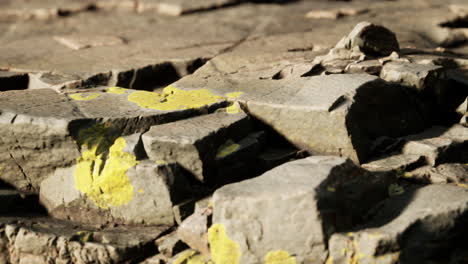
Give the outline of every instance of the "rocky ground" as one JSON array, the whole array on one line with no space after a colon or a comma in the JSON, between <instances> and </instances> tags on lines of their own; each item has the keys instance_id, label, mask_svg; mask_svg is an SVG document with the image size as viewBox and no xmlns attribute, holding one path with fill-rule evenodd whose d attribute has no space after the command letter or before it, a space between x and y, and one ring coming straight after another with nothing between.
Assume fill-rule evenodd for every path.
<instances>
[{"instance_id":1,"label":"rocky ground","mask_svg":"<svg viewBox=\"0 0 468 264\"><path fill-rule=\"evenodd\" d=\"M151 264L353 264L468 263L468 13L466 0L354 0L350 1L314 0L291 1L189 0L0 0L0 264L138 263Z\"/></svg>"}]
</instances>

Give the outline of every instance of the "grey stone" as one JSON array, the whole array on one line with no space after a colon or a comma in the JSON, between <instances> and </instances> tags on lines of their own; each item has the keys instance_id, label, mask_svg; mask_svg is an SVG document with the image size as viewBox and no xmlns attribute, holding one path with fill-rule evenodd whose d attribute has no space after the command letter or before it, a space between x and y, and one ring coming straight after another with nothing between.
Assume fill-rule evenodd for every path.
<instances>
[{"instance_id":1,"label":"grey stone","mask_svg":"<svg viewBox=\"0 0 468 264\"><path fill-rule=\"evenodd\" d=\"M431 185L426 187L391 198L379 207L378 212L370 222L362 227L351 232L332 235L329 244L330 258L332 263L348 263L352 262L365 263L426 263L430 260L441 257L445 260L450 258L450 253L456 251L457 245L456 241L466 236L465 225L468 206L468 189L464 188L444 185ZM466 250L466 245L459 244L459 248ZM447 245L454 245L448 248Z\"/></svg>"},{"instance_id":2,"label":"grey stone","mask_svg":"<svg viewBox=\"0 0 468 264\"><path fill-rule=\"evenodd\" d=\"M9 261L5 263L17 264L22 263L77 263L81 264L90 263L106 264L111 263L124 263L139 260L152 253L147 251L149 247L164 230L160 228L152 227L148 228L136 227L130 228L126 227L100 228L89 226L81 226L71 223L43 217L28 218L14 217L0 217L0 223L0 241L4 242L4 248L0 247L0 261L4 256Z\"/></svg>"},{"instance_id":3,"label":"grey stone","mask_svg":"<svg viewBox=\"0 0 468 264\"><path fill-rule=\"evenodd\" d=\"M373 171L399 171L410 170L422 165L425 163L425 158L420 155L415 155L407 154L409 155L401 154L393 155L375 160L368 163L362 164L362 167L368 170Z\"/></svg>"},{"instance_id":4,"label":"grey stone","mask_svg":"<svg viewBox=\"0 0 468 264\"><path fill-rule=\"evenodd\" d=\"M391 86L375 76L362 74L318 76L278 80L262 80L254 79L233 81L215 78L209 79L199 78L195 76L181 79L172 86L185 90L195 89L203 87L219 94L234 92L242 92L240 96L234 100L239 101L251 115L274 129L295 145L314 153L324 153L334 155L343 155L359 162L365 162L369 157L371 143L380 136L396 137L421 131L426 125L427 119L416 98L400 87Z\"/></svg>"},{"instance_id":5,"label":"grey stone","mask_svg":"<svg viewBox=\"0 0 468 264\"><path fill-rule=\"evenodd\" d=\"M445 163L447 164L442 164L436 167L429 166L425 166L408 172L404 174L404 178L411 180L424 183L447 183L464 184L468 183L468 164L452 163Z\"/></svg>"},{"instance_id":6,"label":"grey stone","mask_svg":"<svg viewBox=\"0 0 468 264\"><path fill-rule=\"evenodd\" d=\"M286 252L290 258L295 258L298 263L322 263L327 255L325 242L331 233L348 228L357 223L363 212L369 209L373 203L386 197L387 177L381 178L373 176L355 165L349 160L343 158L327 156L314 156L308 158L287 163L277 167L258 177L248 180L224 186L217 190L213 196L213 224L208 233L216 232L222 239L221 244L212 245L211 255L217 257L222 263L222 258L215 249L225 246L230 249L228 256L237 256L239 263L261 263L267 255L277 251Z\"/></svg>"},{"instance_id":7,"label":"grey stone","mask_svg":"<svg viewBox=\"0 0 468 264\"><path fill-rule=\"evenodd\" d=\"M335 48L343 48L352 49L355 47L357 48L366 54L370 55L381 56L385 56L389 55L394 51L399 51L399 46L398 41L395 34L386 28L382 26L373 24L368 22L361 22L355 26L353 30L344 38L338 42Z\"/></svg>"},{"instance_id":8,"label":"grey stone","mask_svg":"<svg viewBox=\"0 0 468 264\"><path fill-rule=\"evenodd\" d=\"M375 75L379 75L382 69L382 66L378 60L366 60L368 61L364 61L355 63L351 63L347 65L345 71L348 73L365 73Z\"/></svg>"},{"instance_id":9,"label":"grey stone","mask_svg":"<svg viewBox=\"0 0 468 264\"><path fill-rule=\"evenodd\" d=\"M241 138L251 131L251 124L249 118L243 113L234 114L222 113L215 113L189 119L151 127L149 131L142 135L142 139L149 158L154 161L176 162L191 173L199 180L203 182L216 182L215 174L216 168L215 160L221 146L229 139L236 140ZM236 149L231 149L229 145L224 151L231 152Z\"/></svg>"},{"instance_id":10,"label":"grey stone","mask_svg":"<svg viewBox=\"0 0 468 264\"><path fill-rule=\"evenodd\" d=\"M156 101L162 98L160 94L132 90L110 89L103 91L99 89L85 93L60 94L50 89L37 89L39 90L9 91L0 93L0 165L3 169L0 178L20 190L38 192L40 183L47 175L53 173L56 168L64 168L72 166L81 155L79 150L85 150L75 142L97 144L109 148L114 140L123 135L146 131L152 125L173 121L204 112L223 104L224 100L220 97L215 99L206 105L198 105L193 108L185 109L175 106L167 110L157 110L165 105L181 99L177 96L153 107L148 105L147 99L151 102L151 96Z\"/></svg>"},{"instance_id":11,"label":"grey stone","mask_svg":"<svg viewBox=\"0 0 468 264\"><path fill-rule=\"evenodd\" d=\"M405 154L413 154L425 156L427 163L433 166L443 163L450 162L460 162L464 163L468 161L468 154L467 150L468 138L468 128L458 124L457 124L449 128L445 127L433 127L419 134L409 136L405 138L406 142L403 147L402 152Z\"/></svg>"},{"instance_id":12,"label":"grey stone","mask_svg":"<svg viewBox=\"0 0 468 264\"><path fill-rule=\"evenodd\" d=\"M104 167L98 179L87 184L85 176L76 166L65 169L60 169L42 182L40 196L41 202L52 216L59 218L72 220L83 223L94 223L103 224L114 223L148 225L172 226L175 222L173 206L191 195L190 188L186 175L174 164L160 165L148 160L144 160L132 165L123 175L119 175L119 169ZM114 162L108 159L107 163ZM122 159L122 163L128 161ZM97 193L100 189L102 193ZM112 152L108 155L113 156ZM114 166L119 164L109 165Z\"/></svg>"},{"instance_id":13,"label":"grey stone","mask_svg":"<svg viewBox=\"0 0 468 264\"><path fill-rule=\"evenodd\" d=\"M383 67L380 76L383 79L390 82L400 83L406 86L412 87L420 91L433 92L433 90L427 91L430 89L434 89L437 83L438 79L443 78L443 68L440 66L430 65L426 65L411 63L387 62Z\"/></svg>"},{"instance_id":14,"label":"grey stone","mask_svg":"<svg viewBox=\"0 0 468 264\"><path fill-rule=\"evenodd\" d=\"M196 12L209 10L226 6L232 5L241 2L238 0L213 0L198 2L187 0L176 0L172 1L162 0L140 0L139 3L138 9L140 12L149 10L153 10L153 9L162 14L174 16L178 16L192 13Z\"/></svg>"},{"instance_id":15,"label":"grey stone","mask_svg":"<svg viewBox=\"0 0 468 264\"><path fill-rule=\"evenodd\" d=\"M155 243L156 243L158 250L165 258L169 259L180 252L186 249L187 247L179 238L176 231L171 233L163 236L157 239Z\"/></svg>"},{"instance_id":16,"label":"grey stone","mask_svg":"<svg viewBox=\"0 0 468 264\"><path fill-rule=\"evenodd\" d=\"M210 249L208 243L208 229L213 210L211 207L207 207L195 211L191 216L184 220L177 230L177 234L179 238L191 248L199 252L205 256L210 256Z\"/></svg>"}]
</instances>

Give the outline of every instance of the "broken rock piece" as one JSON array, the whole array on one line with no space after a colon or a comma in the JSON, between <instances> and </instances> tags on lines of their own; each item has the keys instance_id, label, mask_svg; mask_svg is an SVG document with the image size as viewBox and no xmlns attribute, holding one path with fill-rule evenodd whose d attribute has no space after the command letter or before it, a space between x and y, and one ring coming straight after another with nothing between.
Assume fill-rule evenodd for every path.
<instances>
[{"instance_id":1,"label":"broken rock piece","mask_svg":"<svg viewBox=\"0 0 468 264\"><path fill-rule=\"evenodd\" d=\"M213 194L213 224L208 232L212 259L217 259L218 263L229 263L228 260L246 264L263 263L264 259L279 255L286 259L293 258L300 264L314 261L323 262L327 254L324 242L331 233L348 228L358 222L363 212L375 202L386 197L387 179L375 177L355 165L349 160L343 158L328 156L314 156L308 158L286 163L255 178L221 187Z\"/></svg>"},{"instance_id":2,"label":"broken rock piece","mask_svg":"<svg viewBox=\"0 0 468 264\"><path fill-rule=\"evenodd\" d=\"M251 128L251 124L248 116L243 113L234 114L224 113L215 113L162 125L154 126L146 133L142 137L144 145L150 159L156 161L176 162L191 173L199 180L203 182L215 182L216 165L215 163L216 157L225 156L237 150L237 144L225 144L231 140L239 140L250 132Z\"/></svg>"},{"instance_id":3,"label":"broken rock piece","mask_svg":"<svg viewBox=\"0 0 468 264\"><path fill-rule=\"evenodd\" d=\"M340 40L334 48L343 48L350 49L357 48L361 51L368 55L377 56L386 56L390 55L394 51L399 51L399 45L396 36L393 32L386 28L382 26L373 24L368 22L361 22L355 26L353 30L349 34L349 35Z\"/></svg>"},{"instance_id":4,"label":"broken rock piece","mask_svg":"<svg viewBox=\"0 0 468 264\"><path fill-rule=\"evenodd\" d=\"M371 143L380 136L388 136L392 137L410 134L425 128L427 117L424 110L420 108L419 99L407 93L405 89L387 83L375 76L364 74L338 74L326 76L318 76L278 80L240 80L232 83L222 79L206 79L194 77L184 78L172 85L180 89L187 90L202 87L219 94L234 92L244 92L235 100L243 104L250 114L274 129L295 145L314 153L323 153L346 156L357 162L363 162L368 159Z\"/></svg>"},{"instance_id":5,"label":"broken rock piece","mask_svg":"<svg viewBox=\"0 0 468 264\"><path fill-rule=\"evenodd\" d=\"M379 207L378 212L367 225L352 232L333 234L329 242L329 261L334 264L355 263L383 263L387 264L402 263L425 263L430 259L440 258L445 260L450 259L451 255L459 250L466 250L466 244L454 242L467 236L465 225L468 206L468 189L459 187L444 185L432 185L413 191L409 191L393 197L386 201ZM451 248L446 245L457 245Z\"/></svg>"}]
</instances>

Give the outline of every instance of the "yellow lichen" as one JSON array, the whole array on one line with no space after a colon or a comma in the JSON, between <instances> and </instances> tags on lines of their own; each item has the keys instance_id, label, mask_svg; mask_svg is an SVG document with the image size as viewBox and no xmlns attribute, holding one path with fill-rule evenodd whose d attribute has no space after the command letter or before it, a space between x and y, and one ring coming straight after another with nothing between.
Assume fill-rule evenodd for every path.
<instances>
[{"instance_id":1,"label":"yellow lichen","mask_svg":"<svg viewBox=\"0 0 468 264\"><path fill-rule=\"evenodd\" d=\"M336 192L336 188L331 186L328 186L327 189L327 191L332 192Z\"/></svg>"},{"instance_id":2,"label":"yellow lichen","mask_svg":"<svg viewBox=\"0 0 468 264\"><path fill-rule=\"evenodd\" d=\"M127 89L120 87L110 87L106 89L107 94L108 93L117 94L123 94L125 93Z\"/></svg>"},{"instance_id":3,"label":"yellow lichen","mask_svg":"<svg viewBox=\"0 0 468 264\"><path fill-rule=\"evenodd\" d=\"M135 103L143 108L153 109L157 110L168 111L197 108L198 108L215 103L223 99L223 97L215 95L207 89L202 89L186 91L171 86L165 87L161 94L153 92L141 91L137 91L132 93L128 96L128 100Z\"/></svg>"},{"instance_id":4,"label":"yellow lichen","mask_svg":"<svg viewBox=\"0 0 468 264\"><path fill-rule=\"evenodd\" d=\"M217 152L216 157L218 159L225 157L229 155L234 152L240 148L240 145L236 143L229 139L224 144L220 146Z\"/></svg>"},{"instance_id":5,"label":"yellow lichen","mask_svg":"<svg viewBox=\"0 0 468 264\"><path fill-rule=\"evenodd\" d=\"M181 254L173 263L174 264L212 264L212 262L211 261L207 262L205 262L205 258L204 256L199 254L196 251L190 250Z\"/></svg>"},{"instance_id":6,"label":"yellow lichen","mask_svg":"<svg viewBox=\"0 0 468 264\"><path fill-rule=\"evenodd\" d=\"M72 94L68 95L71 99L80 101L89 100L95 99L99 97L101 95L98 93L75 93L77 94Z\"/></svg>"},{"instance_id":7,"label":"yellow lichen","mask_svg":"<svg viewBox=\"0 0 468 264\"><path fill-rule=\"evenodd\" d=\"M468 185L467 184L458 183L456 184L458 187L467 188L468 188Z\"/></svg>"},{"instance_id":8,"label":"yellow lichen","mask_svg":"<svg viewBox=\"0 0 468 264\"><path fill-rule=\"evenodd\" d=\"M232 93L227 93L226 96L228 99L234 100L232 99L237 99L239 96L243 94L243 92L230 92Z\"/></svg>"},{"instance_id":9,"label":"yellow lichen","mask_svg":"<svg viewBox=\"0 0 468 264\"><path fill-rule=\"evenodd\" d=\"M140 193L144 193L144 190L140 188L141 189L138 189L139 194Z\"/></svg>"},{"instance_id":10,"label":"yellow lichen","mask_svg":"<svg viewBox=\"0 0 468 264\"><path fill-rule=\"evenodd\" d=\"M225 109L226 113L231 114L236 114L241 112L241 109L238 103L233 103L232 105L226 108Z\"/></svg>"},{"instance_id":11,"label":"yellow lichen","mask_svg":"<svg viewBox=\"0 0 468 264\"><path fill-rule=\"evenodd\" d=\"M266 256L265 257L265 264L296 264L296 258L293 256L292 256L287 252L283 250L277 250L279 251L274 251L268 252Z\"/></svg>"},{"instance_id":12,"label":"yellow lichen","mask_svg":"<svg viewBox=\"0 0 468 264\"><path fill-rule=\"evenodd\" d=\"M78 158L74 176L76 189L83 193L94 202L98 206L102 208L108 208L111 206L119 206L127 203L133 199L133 188L126 173L128 169L137 164L136 157L129 153L123 151L126 145L125 139L121 137L116 137L108 134L108 129L102 125L97 125L80 132L80 137L82 156Z\"/></svg>"},{"instance_id":13,"label":"yellow lichen","mask_svg":"<svg viewBox=\"0 0 468 264\"><path fill-rule=\"evenodd\" d=\"M329 256L326 261L325 264L333 264L334 262L333 261L333 257L331 256Z\"/></svg>"},{"instance_id":14,"label":"yellow lichen","mask_svg":"<svg viewBox=\"0 0 468 264\"><path fill-rule=\"evenodd\" d=\"M215 264L239 264L241 255L240 246L235 242L230 239L227 235L225 231L225 227L221 224L213 224L208 230L208 237L210 248L212 260Z\"/></svg>"}]
</instances>

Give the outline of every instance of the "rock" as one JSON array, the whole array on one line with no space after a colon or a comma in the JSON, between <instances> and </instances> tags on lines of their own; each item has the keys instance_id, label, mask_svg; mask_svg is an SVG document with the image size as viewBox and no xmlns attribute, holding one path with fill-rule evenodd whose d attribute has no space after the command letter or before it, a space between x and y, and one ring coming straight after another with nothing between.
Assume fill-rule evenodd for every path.
<instances>
[{"instance_id":1,"label":"rock","mask_svg":"<svg viewBox=\"0 0 468 264\"><path fill-rule=\"evenodd\" d=\"M191 248L198 251L205 256L210 256L210 249L208 245L208 228L211 221L212 213L212 207L207 207L195 211L191 216L184 220L177 230L177 234L179 238Z\"/></svg>"},{"instance_id":2,"label":"rock","mask_svg":"<svg viewBox=\"0 0 468 264\"><path fill-rule=\"evenodd\" d=\"M305 16L306 18L321 19L336 19L347 16L354 16L366 13L370 10L366 8L354 9L356 8L340 8L342 9L330 10L313 10L308 12Z\"/></svg>"},{"instance_id":3,"label":"rock","mask_svg":"<svg viewBox=\"0 0 468 264\"><path fill-rule=\"evenodd\" d=\"M157 255L152 256L139 263L140 264L166 264L168 260L165 256L161 254L157 254Z\"/></svg>"},{"instance_id":4,"label":"rock","mask_svg":"<svg viewBox=\"0 0 468 264\"><path fill-rule=\"evenodd\" d=\"M225 263L228 259L234 263L261 263L265 258L282 257L302 263L322 263L327 255L325 242L331 233L348 228L359 222L362 215L375 202L387 196L386 188L390 179L373 176L360 169L349 160L343 158L326 156L315 156L287 163L275 168L256 178L224 186L217 190L213 196L213 223L208 232L212 259L217 263Z\"/></svg>"},{"instance_id":5,"label":"rock","mask_svg":"<svg viewBox=\"0 0 468 264\"><path fill-rule=\"evenodd\" d=\"M396 137L421 131L426 125L425 111L421 109L419 99L410 94L404 88L390 85L375 76L359 74L337 74L339 75L318 76L279 80L240 80L233 82L221 79L201 79L194 77L180 80L172 85L184 90L196 89L203 86L214 93L221 94L232 92L241 92L240 96L234 100L239 101L252 116L271 127L293 144L310 152L346 156L357 162L365 162L369 157L370 146L375 139L382 136Z\"/></svg>"},{"instance_id":6,"label":"rock","mask_svg":"<svg viewBox=\"0 0 468 264\"><path fill-rule=\"evenodd\" d=\"M177 253L181 252L187 248L187 247L179 238L176 232L171 232L173 233L168 234L157 239L155 243L156 243L158 250L165 258L169 259L176 255Z\"/></svg>"},{"instance_id":7,"label":"rock","mask_svg":"<svg viewBox=\"0 0 468 264\"><path fill-rule=\"evenodd\" d=\"M380 76L383 79L390 82L400 83L406 86L414 88L420 91L433 92L435 91L426 91L430 89L435 89L438 80L442 77L443 72L443 68L441 66L431 65L426 65L411 63L389 62L384 64Z\"/></svg>"},{"instance_id":8,"label":"rock","mask_svg":"<svg viewBox=\"0 0 468 264\"><path fill-rule=\"evenodd\" d=\"M419 134L409 136L405 138L406 142L403 147L402 152L405 154L412 154L425 156L427 163L433 166L443 163L452 162L460 162L464 163L468 162L468 154L467 150L468 138L468 128L467 128L457 124L449 128L443 127L433 127Z\"/></svg>"},{"instance_id":9,"label":"rock","mask_svg":"<svg viewBox=\"0 0 468 264\"><path fill-rule=\"evenodd\" d=\"M345 71L348 73L365 73L373 75L379 75L382 69L382 66L378 60L366 60L368 61L363 61L355 63L351 63L346 66Z\"/></svg>"},{"instance_id":10,"label":"rock","mask_svg":"<svg viewBox=\"0 0 468 264\"><path fill-rule=\"evenodd\" d=\"M377 25L367 22L361 22L355 26L353 30L348 35L338 42L335 48L341 48L352 49L355 47L361 51L368 55L377 56L385 56L389 55L394 51L399 51L399 45L395 34L386 28L382 26Z\"/></svg>"},{"instance_id":11,"label":"rock","mask_svg":"<svg viewBox=\"0 0 468 264\"><path fill-rule=\"evenodd\" d=\"M359 262L360 263L427 263L431 260L438 259L450 259L451 253L456 252L457 248L466 250L466 244L455 241L462 241L466 234L465 224L468 207L468 189L464 188L444 185L431 185L414 191L408 191L402 195L394 196L382 204L378 209L376 214L369 223L351 232L332 235L329 244L330 257L329 262L334 264Z\"/></svg>"},{"instance_id":12,"label":"rock","mask_svg":"<svg viewBox=\"0 0 468 264\"><path fill-rule=\"evenodd\" d=\"M149 131L142 136L143 143L150 159L156 161L176 162L192 174L199 180L203 182L213 183L224 179L216 179L215 175L216 171L215 160L217 156L226 155L236 150L240 146L235 144L227 145L223 145L229 140L239 140L251 130L251 124L249 118L243 113L236 114L220 113L215 113L207 115L151 127Z\"/></svg>"},{"instance_id":13,"label":"rock","mask_svg":"<svg viewBox=\"0 0 468 264\"><path fill-rule=\"evenodd\" d=\"M362 167L368 170L373 171L399 171L410 170L418 167L424 164L425 160L423 156L419 155L415 155L407 154L409 155L401 154L392 155L378 159L362 165Z\"/></svg>"},{"instance_id":14,"label":"rock","mask_svg":"<svg viewBox=\"0 0 468 264\"><path fill-rule=\"evenodd\" d=\"M102 171L96 173L97 180L87 179L92 176L86 167L88 161L83 161L72 167L58 170L42 182L40 196L41 202L52 216L59 218L72 220L83 223L94 223L103 224L114 223L148 225L172 226L175 222L173 209L174 205L188 198L191 194L187 176L174 164L159 165L149 160L140 161L132 160L131 155L122 150L118 150L119 139L110 149L106 163ZM93 177L96 170L100 164L98 162L93 169ZM57 189L57 185L62 187Z\"/></svg>"},{"instance_id":15,"label":"rock","mask_svg":"<svg viewBox=\"0 0 468 264\"><path fill-rule=\"evenodd\" d=\"M104 228L100 229L88 226L78 226L72 223L41 217L28 218L8 217L0 217L0 223L0 261L4 256L8 260L6 263L18 264L23 263L95 263L101 264L110 263L125 263L141 260L155 252L154 241L164 230L156 227L145 228L139 227L128 228L124 227Z\"/></svg>"},{"instance_id":16,"label":"rock","mask_svg":"<svg viewBox=\"0 0 468 264\"><path fill-rule=\"evenodd\" d=\"M429 166L425 166L408 172L404 174L405 179L412 180L423 183L432 183L430 184L439 183L447 183L464 184L468 183L468 164L452 163L445 163L447 164L442 164L436 167Z\"/></svg>"},{"instance_id":17,"label":"rock","mask_svg":"<svg viewBox=\"0 0 468 264\"><path fill-rule=\"evenodd\" d=\"M173 121L204 112L210 111L224 103L224 98L206 93L200 95L196 92L176 92L169 95L111 87L103 91L99 89L84 93L60 94L52 90L45 89L18 91L9 91L0 93L0 165L3 169L0 178L20 190L38 193L40 182L48 175L52 173L58 168L66 168L76 164L81 155L82 146L77 146L77 141L86 142L93 144L101 142L103 146L109 148L120 135L127 135L148 130L150 126ZM196 103L189 102L194 99L198 99ZM159 102L163 98L165 102ZM78 139L82 136L87 138Z\"/></svg>"},{"instance_id":18,"label":"rock","mask_svg":"<svg viewBox=\"0 0 468 264\"><path fill-rule=\"evenodd\" d=\"M177 204L172 208L173 210L175 220L178 225L180 225L184 219L185 219L194 213L195 209L195 200L191 199L188 200L180 202L182 203Z\"/></svg>"},{"instance_id":19,"label":"rock","mask_svg":"<svg viewBox=\"0 0 468 264\"><path fill-rule=\"evenodd\" d=\"M0 69L0 92L10 90L20 90L27 89L29 81L29 78L27 73L20 73L16 72L2 71Z\"/></svg>"},{"instance_id":20,"label":"rock","mask_svg":"<svg viewBox=\"0 0 468 264\"><path fill-rule=\"evenodd\" d=\"M123 39L115 36L108 36L100 35L96 36L90 35L80 35L74 34L76 35L58 36L53 37L55 40L73 50L77 50L94 47L105 46L110 46L115 45L124 44Z\"/></svg>"},{"instance_id":21,"label":"rock","mask_svg":"<svg viewBox=\"0 0 468 264\"><path fill-rule=\"evenodd\" d=\"M173 0L169 1L157 0L144 0L139 2L139 6L138 8L139 12L154 9L160 13L165 15L178 16L192 13L197 12L220 8L224 6L230 6L240 2L239 0L212 0L200 2L196 2L188 0Z\"/></svg>"}]
</instances>

